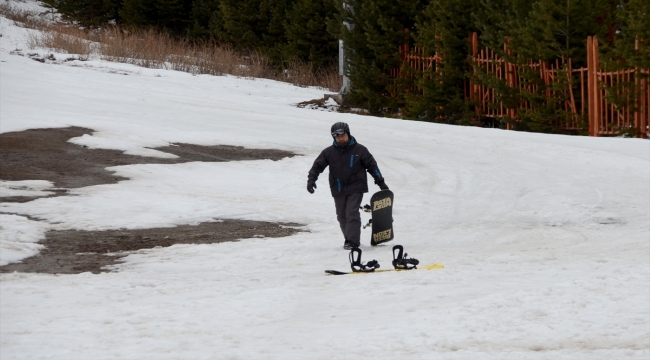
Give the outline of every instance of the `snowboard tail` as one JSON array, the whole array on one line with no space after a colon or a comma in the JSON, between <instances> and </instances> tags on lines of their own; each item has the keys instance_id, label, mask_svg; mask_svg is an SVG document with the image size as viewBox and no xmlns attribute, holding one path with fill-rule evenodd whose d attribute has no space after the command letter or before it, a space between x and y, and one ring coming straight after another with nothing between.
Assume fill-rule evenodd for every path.
<instances>
[{"instance_id":1,"label":"snowboard tail","mask_svg":"<svg viewBox=\"0 0 650 360\"><path fill-rule=\"evenodd\" d=\"M394 199L394 195L392 191L388 190L383 190L376 193L371 197L370 204L372 215L372 226L371 245L375 246L382 243L390 241L394 239L392 210Z\"/></svg>"}]
</instances>

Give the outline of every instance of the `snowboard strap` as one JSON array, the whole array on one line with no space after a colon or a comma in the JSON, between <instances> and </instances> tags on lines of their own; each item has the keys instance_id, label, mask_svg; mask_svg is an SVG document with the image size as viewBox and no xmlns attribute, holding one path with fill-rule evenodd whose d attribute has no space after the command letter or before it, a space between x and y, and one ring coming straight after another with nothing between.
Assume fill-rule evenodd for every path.
<instances>
[{"instance_id":1,"label":"snowboard strap","mask_svg":"<svg viewBox=\"0 0 650 360\"><path fill-rule=\"evenodd\" d=\"M404 252L403 245L395 245L393 248L393 259L392 264L396 270L407 270L416 269L416 267L419 263L419 260L413 258L407 259L408 254ZM397 254L395 253L397 249Z\"/></svg>"},{"instance_id":2,"label":"snowboard strap","mask_svg":"<svg viewBox=\"0 0 650 360\"><path fill-rule=\"evenodd\" d=\"M376 269L380 268L379 263L375 260L370 261L365 264L361 263L361 257L362 251L358 248L352 248L349 255L349 259L351 266L352 272L372 272Z\"/></svg>"}]
</instances>

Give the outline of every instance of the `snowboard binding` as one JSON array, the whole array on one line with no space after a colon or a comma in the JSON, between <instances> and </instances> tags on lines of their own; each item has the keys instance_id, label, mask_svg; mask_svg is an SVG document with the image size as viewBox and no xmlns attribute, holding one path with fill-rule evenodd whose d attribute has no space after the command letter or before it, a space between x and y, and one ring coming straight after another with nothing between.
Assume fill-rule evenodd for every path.
<instances>
[{"instance_id":1,"label":"snowboard binding","mask_svg":"<svg viewBox=\"0 0 650 360\"><path fill-rule=\"evenodd\" d=\"M372 211L371 205L367 204L362 207L360 205L359 209L367 213L371 213ZM367 229L366 228L371 226L372 222L372 219L370 219L367 224L363 225L363 229Z\"/></svg>"},{"instance_id":2,"label":"snowboard binding","mask_svg":"<svg viewBox=\"0 0 650 360\"><path fill-rule=\"evenodd\" d=\"M349 257L351 268L353 272L372 272L376 269L381 268L377 260L370 261L365 264L361 263L361 257L362 251L358 248L353 248L350 252Z\"/></svg>"},{"instance_id":3,"label":"snowboard binding","mask_svg":"<svg viewBox=\"0 0 650 360\"><path fill-rule=\"evenodd\" d=\"M396 270L406 270L417 269L417 265L419 264L419 260L413 258L407 259L408 254L404 252L403 245L395 245L393 248L393 259L392 264Z\"/></svg>"}]
</instances>

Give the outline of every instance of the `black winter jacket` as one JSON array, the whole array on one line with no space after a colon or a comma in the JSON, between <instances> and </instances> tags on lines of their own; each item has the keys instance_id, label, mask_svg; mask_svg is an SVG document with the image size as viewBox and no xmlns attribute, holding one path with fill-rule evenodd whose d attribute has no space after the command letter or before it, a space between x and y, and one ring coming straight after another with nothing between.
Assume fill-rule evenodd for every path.
<instances>
[{"instance_id":1,"label":"black winter jacket","mask_svg":"<svg viewBox=\"0 0 650 360\"><path fill-rule=\"evenodd\" d=\"M331 192L333 197L348 195L355 193L367 193L368 189L366 171L375 179L375 184L384 180L379 170L375 160L366 147L356 142L355 138L350 135L350 141L347 146L341 147L334 141L333 145L324 149L314 162L313 166L309 172L308 179L315 182L323 171L329 166L329 181Z\"/></svg>"}]
</instances>

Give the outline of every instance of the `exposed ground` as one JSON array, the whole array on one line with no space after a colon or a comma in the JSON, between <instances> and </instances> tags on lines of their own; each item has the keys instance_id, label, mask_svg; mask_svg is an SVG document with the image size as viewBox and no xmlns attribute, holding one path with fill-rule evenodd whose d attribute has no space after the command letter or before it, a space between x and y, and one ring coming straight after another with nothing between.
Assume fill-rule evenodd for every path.
<instances>
[{"instance_id":1,"label":"exposed ground","mask_svg":"<svg viewBox=\"0 0 650 360\"><path fill-rule=\"evenodd\" d=\"M174 154L179 158L171 159L127 155L118 150L91 149L68 142L71 138L93 133L91 129L75 127L57 129L37 129L0 134L0 180L14 181L29 180L49 180L55 185L54 194L46 197L66 195L68 189L103 184L112 184L125 179L105 169L105 167L135 164L170 164L197 161L215 162L265 159L278 160L296 155L289 152L272 149L249 149L233 146L203 146L179 143L155 149ZM292 227L300 224L280 224L265 222L223 219L218 222L209 222L196 225L186 225L177 227L133 230L85 231L70 230L62 231L48 231L42 243L46 247L36 256L25 259L20 263L15 263L0 267L0 272L78 273L109 271L101 267L113 264L130 252L160 246L164 247L176 244L196 244L215 243L255 237L278 237L287 236L299 231ZM1 202L28 202L37 197L16 196L0 198Z\"/></svg>"},{"instance_id":2,"label":"exposed ground","mask_svg":"<svg viewBox=\"0 0 650 360\"><path fill-rule=\"evenodd\" d=\"M56 188L60 189L55 196L65 195L65 189L76 188L102 184L110 184L127 179L115 175L104 168L113 166L137 164L171 164L195 161L217 162L265 159L278 160L296 155L286 151L271 149L247 149L242 147L221 145L213 146L204 146L180 143L154 149L180 156L174 159L128 155L119 150L91 149L67 141L72 138L94 133L91 129L76 127L54 129L36 129L0 134L0 179L12 181L31 180L47 180L53 182ZM1 202L23 202L33 200L33 197L2 197Z\"/></svg>"},{"instance_id":3,"label":"exposed ground","mask_svg":"<svg viewBox=\"0 0 650 360\"><path fill-rule=\"evenodd\" d=\"M13 263L0 267L0 273L17 271L22 272L32 272L58 274L69 274L85 272L99 273L109 271L101 267L114 264L131 252L136 250L153 248L158 246L165 247L177 244L208 244L257 237L280 237L292 235L299 230L287 226L298 224L279 224L264 222L233 220L226 220L222 222L208 222L197 225L185 225L172 228L160 228L133 230L90 231L80 231L72 230L47 232L45 240L40 243L47 247L36 256L25 259L20 263Z\"/></svg>"}]
</instances>

